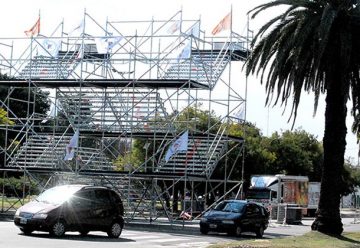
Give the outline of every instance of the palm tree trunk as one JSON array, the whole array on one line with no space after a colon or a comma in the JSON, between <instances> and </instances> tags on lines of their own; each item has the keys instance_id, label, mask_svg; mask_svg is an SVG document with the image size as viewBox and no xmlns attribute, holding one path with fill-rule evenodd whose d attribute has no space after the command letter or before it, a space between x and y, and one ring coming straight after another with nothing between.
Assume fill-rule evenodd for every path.
<instances>
[{"instance_id":1,"label":"palm tree trunk","mask_svg":"<svg viewBox=\"0 0 360 248\"><path fill-rule=\"evenodd\" d=\"M318 231L329 234L340 235L343 230L343 226L340 215L340 190L342 182L342 174L344 163L344 158L346 143L346 134L347 130L346 125L346 120L347 110L346 103L348 99L348 84L344 82L338 68L333 68L333 71L326 76L327 84L326 106L325 115L325 129L323 141L324 151L324 162L322 174L320 198L316 218L311 228Z\"/></svg>"}]
</instances>

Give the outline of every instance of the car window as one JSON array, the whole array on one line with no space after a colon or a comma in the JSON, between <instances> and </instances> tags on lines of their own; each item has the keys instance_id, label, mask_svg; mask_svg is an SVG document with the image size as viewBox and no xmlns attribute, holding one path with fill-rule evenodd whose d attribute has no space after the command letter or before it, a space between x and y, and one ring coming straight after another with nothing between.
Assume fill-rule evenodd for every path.
<instances>
[{"instance_id":1,"label":"car window","mask_svg":"<svg viewBox=\"0 0 360 248\"><path fill-rule=\"evenodd\" d=\"M112 191L110 191L110 196L113 203L118 204L122 204L120 197L114 192Z\"/></svg>"},{"instance_id":2,"label":"car window","mask_svg":"<svg viewBox=\"0 0 360 248\"><path fill-rule=\"evenodd\" d=\"M37 197L37 201L56 205L61 204L71 198L74 193L79 190L79 187L68 185L62 185L64 186L59 186L51 188L45 191Z\"/></svg>"},{"instance_id":3,"label":"car window","mask_svg":"<svg viewBox=\"0 0 360 248\"><path fill-rule=\"evenodd\" d=\"M103 205L110 205L111 203L109 192L108 190L95 190L95 198L96 204Z\"/></svg>"},{"instance_id":4,"label":"car window","mask_svg":"<svg viewBox=\"0 0 360 248\"><path fill-rule=\"evenodd\" d=\"M240 202L229 202L225 201L218 204L214 209L214 210L228 212L233 212L238 213L242 212L245 205L244 203Z\"/></svg>"},{"instance_id":5,"label":"car window","mask_svg":"<svg viewBox=\"0 0 360 248\"><path fill-rule=\"evenodd\" d=\"M84 190L86 191L81 191L77 193L73 196L71 200L75 208L77 206L81 207L85 207L90 206L93 204L93 199L92 201L93 197L94 199L93 192L89 190Z\"/></svg>"},{"instance_id":6,"label":"car window","mask_svg":"<svg viewBox=\"0 0 360 248\"><path fill-rule=\"evenodd\" d=\"M112 203L113 204L120 208L119 209L121 215L124 215L124 210L123 205L121 199L119 195L113 191L110 191L110 195Z\"/></svg>"},{"instance_id":7,"label":"car window","mask_svg":"<svg viewBox=\"0 0 360 248\"><path fill-rule=\"evenodd\" d=\"M247 207L247 213L252 214L252 215L255 214L259 214L260 210L258 209L256 205L252 204L249 204Z\"/></svg>"}]
</instances>

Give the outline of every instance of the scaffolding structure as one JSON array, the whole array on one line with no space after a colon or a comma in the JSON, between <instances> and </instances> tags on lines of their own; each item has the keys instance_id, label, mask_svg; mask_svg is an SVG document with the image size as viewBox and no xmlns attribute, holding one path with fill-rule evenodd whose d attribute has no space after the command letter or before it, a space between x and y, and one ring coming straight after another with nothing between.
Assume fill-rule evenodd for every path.
<instances>
[{"instance_id":1,"label":"scaffolding structure","mask_svg":"<svg viewBox=\"0 0 360 248\"><path fill-rule=\"evenodd\" d=\"M126 211L127 222L142 218L153 222L163 217L170 221L178 219L180 210L196 217L214 202L203 199L210 195L214 198L220 189L222 198L237 195L243 182L230 178L235 166L239 166L244 145L243 138L229 135L229 126L234 120L239 121L239 114L245 107L245 92L240 92L239 83L231 83L231 63L246 59L249 39L232 31L225 37L208 36L201 29L201 20L183 20L181 10L167 20L133 21L108 21L102 26L86 12L81 23L69 33L64 32L62 22L51 35L12 40L4 39L0 44L0 73L7 76L0 80L0 87L7 90L6 99L0 99L0 109L5 111L10 122L0 123L0 130L5 139L0 148L2 163L1 169L4 181L10 175L21 174L39 188L44 189L59 183L75 183L100 184L114 188L122 196ZM166 158L169 149L186 131L188 135L188 149L179 151ZM38 108L38 99L47 99L51 109L44 115ZM141 145L144 159L140 161L134 159L135 145ZM220 163L224 169L223 178L213 178L213 174ZM17 197L22 204L25 196L30 195L31 188L24 185L24 192ZM2 211L7 211L15 208L15 203L4 209L4 202L8 200L2 189ZM24 106L21 117L12 109L19 105ZM208 119L201 121L197 113L209 113ZM219 118L211 118L212 110L222 114ZM19 90L26 92L26 99L20 98L18 94ZM228 155L236 150L236 159L228 159Z\"/></svg>"}]
</instances>

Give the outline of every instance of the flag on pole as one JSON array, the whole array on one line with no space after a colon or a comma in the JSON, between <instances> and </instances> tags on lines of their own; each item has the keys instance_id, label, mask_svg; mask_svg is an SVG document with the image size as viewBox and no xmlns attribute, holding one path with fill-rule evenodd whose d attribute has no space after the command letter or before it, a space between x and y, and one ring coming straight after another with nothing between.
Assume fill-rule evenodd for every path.
<instances>
[{"instance_id":1,"label":"flag on pole","mask_svg":"<svg viewBox=\"0 0 360 248\"><path fill-rule=\"evenodd\" d=\"M73 29L68 33L68 36L79 36L84 33L84 20L81 20L79 24Z\"/></svg>"},{"instance_id":2,"label":"flag on pole","mask_svg":"<svg viewBox=\"0 0 360 248\"><path fill-rule=\"evenodd\" d=\"M56 57L58 56L59 48L60 50L61 40L59 39L43 39L40 46L38 48L38 55L40 55L48 57Z\"/></svg>"},{"instance_id":3,"label":"flag on pole","mask_svg":"<svg viewBox=\"0 0 360 248\"><path fill-rule=\"evenodd\" d=\"M64 160L72 160L74 157L75 149L73 149L78 147L79 131L80 130L77 130L71 139L69 143L66 147L66 154L64 158Z\"/></svg>"},{"instance_id":4,"label":"flag on pole","mask_svg":"<svg viewBox=\"0 0 360 248\"><path fill-rule=\"evenodd\" d=\"M78 49L76 56L76 59L82 59L84 56L84 44L81 44Z\"/></svg>"},{"instance_id":5,"label":"flag on pole","mask_svg":"<svg viewBox=\"0 0 360 248\"><path fill-rule=\"evenodd\" d=\"M165 156L165 161L168 162L171 157L179 151L187 151L188 149L188 131L186 131L169 147Z\"/></svg>"},{"instance_id":6,"label":"flag on pole","mask_svg":"<svg viewBox=\"0 0 360 248\"><path fill-rule=\"evenodd\" d=\"M51 103L51 105L50 110L47 116L41 123L43 124L47 122L52 119L53 119L58 116L58 111L62 109L62 106L59 100L60 99L56 99L55 103Z\"/></svg>"},{"instance_id":7,"label":"flag on pole","mask_svg":"<svg viewBox=\"0 0 360 248\"><path fill-rule=\"evenodd\" d=\"M212 31L212 34L215 35L225 30L229 30L231 26L232 19L231 12L230 12L222 19Z\"/></svg>"},{"instance_id":8,"label":"flag on pole","mask_svg":"<svg viewBox=\"0 0 360 248\"><path fill-rule=\"evenodd\" d=\"M235 117L240 121L245 120L245 106L246 105L242 104L239 109L238 112L235 113Z\"/></svg>"},{"instance_id":9,"label":"flag on pole","mask_svg":"<svg viewBox=\"0 0 360 248\"><path fill-rule=\"evenodd\" d=\"M179 64L180 60L189 59L191 54L191 44L192 43L188 42L177 57L177 61Z\"/></svg>"},{"instance_id":10,"label":"flag on pole","mask_svg":"<svg viewBox=\"0 0 360 248\"><path fill-rule=\"evenodd\" d=\"M196 153L197 147L201 144L201 140L200 139L196 139L194 142L194 143L191 150L189 151L191 152L188 152L187 151L185 164L187 167L188 161L192 159L194 154Z\"/></svg>"},{"instance_id":11,"label":"flag on pole","mask_svg":"<svg viewBox=\"0 0 360 248\"><path fill-rule=\"evenodd\" d=\"M116 36L118 37L105 37L95 38L95 43L97 48L97 52L100 54L107 54L114 46L120 42L122 38L121 36Z\"/></svg>"},{"instance_id":12,"label":"flag on pole","mask_svg":"<svg viewBox=\"0 0 360 248\"><path fill-rule=\"evenodd\" d=\"M178 20L173 23L171 25L167 30L168 35L169 34L173 34L179 30L180 30L180 21Z\"/></svg>"},{"instance_id":13,"label":"flag on pole","mask_svg":"<svg viewBox=\"0 0 360 248\"><path fill-rule=\"evenodd\" d=\"M187 33L190 35L192 35L197 38L200 38L200 22L196 22L191 28L189 32Z\"/></svg>"},{"instance_id":14,"label":"flag on pole","mask_svg":"<svg viewBox=\"0 0 360 248\"><path fill-rule=\"evenodd\" d=\"M39 17L35 24L28 30L26 31L24 31L26 35L26 36L31 37L35 35L38 35L40 32L40 17Z\"/></svg>"}]
</instances>

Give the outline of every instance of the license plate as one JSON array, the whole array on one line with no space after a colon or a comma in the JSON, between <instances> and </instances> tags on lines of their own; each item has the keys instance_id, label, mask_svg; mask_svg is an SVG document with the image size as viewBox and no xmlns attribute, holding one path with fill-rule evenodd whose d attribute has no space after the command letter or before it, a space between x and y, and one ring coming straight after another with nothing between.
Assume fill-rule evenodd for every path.
<instances>
[{"instance_id":1,"label":"license plate","mask_svg":"<svg viewBox=\"0 0 360 248\"><path fill-rule=\"evenodd\" d=\"M212 228L217 228L217 225L215 224L210 224L209 227Z\"/></svg>"},{"instance_id":2,"label":"license plate","mask_svg":"<svg viewBox=\"0 0 360 248\"><path fill-rule=\"evenodd\" d=\"M27 219L23 218L20 219L20 224L26 224L27 223Z\"/></svg>"}]
</instances>

